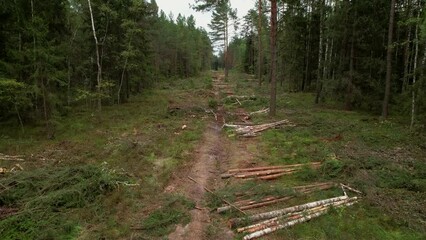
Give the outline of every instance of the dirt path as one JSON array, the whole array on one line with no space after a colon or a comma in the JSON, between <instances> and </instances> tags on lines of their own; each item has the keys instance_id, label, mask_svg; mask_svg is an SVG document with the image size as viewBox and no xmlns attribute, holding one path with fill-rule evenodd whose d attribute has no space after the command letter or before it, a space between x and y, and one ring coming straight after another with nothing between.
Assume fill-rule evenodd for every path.
<instances>
[{"instance_id":1,"label":"dirt path","mask_svg":"<svg viewBox=\"0 0 426 240\"><path fill-rule=\"evenodd\" d=\"M188 169L174 178L165 190L167 192L176 192L184 195L192 200L196 203L196 208L190 211L191 218L191 222L185 226L178 225L175 231L168 235L169 239L178 240L190 239L192 240L207 239L206 234L206 228L210 225L211 221L209 214L209 210L205 207L205 188L213 189L215 182L219 177L220 163L225 160L227 155L223 137L221 133L221 126L223 123L223 108L219 105L217 115L217 121L209 123L203 135L203 139L197 149L194 160ZM229 86L223 82L221 76L216 75L213 82L214 90L217 101L224 88L227 89L227 93L232 93ZM220 239L233 239L233 233L225 228L220 230ZM195 182L188 178L189 176L197 182Z\"/></svg>"}]
</instances>

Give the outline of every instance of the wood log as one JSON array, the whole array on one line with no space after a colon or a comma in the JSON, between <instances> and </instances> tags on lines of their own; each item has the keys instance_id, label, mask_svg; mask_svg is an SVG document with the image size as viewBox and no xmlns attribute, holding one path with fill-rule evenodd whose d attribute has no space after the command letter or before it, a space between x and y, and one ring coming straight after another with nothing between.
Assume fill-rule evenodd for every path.
<instances>
[{"instance_id":1,"label":"wood log","mask_svg":"<svg viewBox=\"0 0 426 240\"><path fill-rule=\"evenodd\" d=\"M272 170L259 171L247 173L240 173L233 176L236 178L245 178L261 176L270 175L281 173L290 172L294 171L294 169L270 169Z\"/></svg>"},{"instance_id":2,"label":"wood log","mask_svg":"<svg viewBox=\"0 0 426 240\"><path fill-rule=\"evenodd\" d=\"M250 209L257 208L274 204L285 201L289 200L290 199L294 197L284 197L282 198L274 199L257 203L252 204L245 206L239 207L243 210L247 210Z\"/></svg>"},{"instance_id":3,"label":"wood log","mask_svg":"<svg viewBox=\"0 0 426 240\"><path fill-rule=\"evenodd\" d=\"M271 175L264 176L258 177L258 179L265 180L273 180L285 175L289 175L294 173L297 170L293 170L291 171L280 173L275 174Z\"/></svg>"},{"instance_id":4,"label":"wood log","mask_svg":"<svg viewBox=\"0 0 426 240\"><path fill-rule=\"evenodd\" d=\"M244 168L232 169L228 170L229 173L246 172L260 171L265 170L277 169L296 168L294 167L312 166L321 165L321 162L312 162L310 163L294 164L286 165L270 166L258 167L248 168Z\"/></svg>"},{"instance_id":5,"label":"wood log","mask_svg":"<svg viewBox=\"0 0 426 240\"><path fill-rule=\"evenodd\" d=\"M219 196L209 189L207 187L203 186L204 189L208 192L221 199L222 201L231 206L237 210L245 215L247 214L239 208L233 204L226 200L221 198ZM196 180L189 176L188 175L188 179L189 179L195 183L196 183L200 185L202 185L196 181Z\"/></svg>"},{"instance_id":6,"label":"wood log","mask_svg":"<svg viewBox=\"0 0 426 240\"><path fill-rule=\"evenodd\" d=\"M276 226L269 227L256 232L252 233L243 237L244 240L248 240L261 237L268 234L284 228L290 227L295 225L301 223L308 221L312 219L320 216L323 215L329 211L329 207L328 209L321 210L314 213L303 216L300 217L294 220L283 223ZM350 202L343 205L348 206L355 204L354 203L356 202Z\"/></svg>"},{"instance_id":7,"label":"wood log","mask_svg":"<svg viewBox=\"0 0 426 240\"><path fill-rule=\"evenodd\" d=\"M359 194L364 194L360 191L355 189L341 183L339 184L344 188L345 188L351 191Z\"/></svg>"},{"instance_id":8,"label":"wood log","mask_svg":"<svg viewBox=\"0 0 426 240\"><path fill-rule=\"evenodd\" d=\"M300 211L316 207L330 203L336 202L348 199L350 198L347 196L338 196L340 197L331 198L317 201L304 204L291 207L272 211L253 215L245 217L246 218L235 218L230 220L229 222L230 226L234 227L244 222L249 221L257 221L267 219L284 215L288 213Z\"/></svg>"}]
</instances>

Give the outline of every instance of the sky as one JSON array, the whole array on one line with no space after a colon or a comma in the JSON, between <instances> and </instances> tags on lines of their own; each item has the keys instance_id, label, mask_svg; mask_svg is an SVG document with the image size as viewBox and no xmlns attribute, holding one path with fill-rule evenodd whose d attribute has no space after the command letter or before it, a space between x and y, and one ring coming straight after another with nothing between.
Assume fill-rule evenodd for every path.
<instances>
[{"instance_id":1,"label":"sky","mask_svg":"<svg viewBox=\"0 0 426 240\"><path fill-rule=\"evenodd\" d=\"M191 9L190 4L194 4L196 0L156 0L157 4L161 10L163 10L168 16L171 11L173 13L175 20L179 13L185 16L193 15L195 18L197 26L202 27L209 32L210 30L208 26L211 20L211 13L206 12L206 13L197 12ZM255 6L255 0L231 0L231 8L237 8L237 13L240 20L249 10Z\"/></svg>"}]
</instances>

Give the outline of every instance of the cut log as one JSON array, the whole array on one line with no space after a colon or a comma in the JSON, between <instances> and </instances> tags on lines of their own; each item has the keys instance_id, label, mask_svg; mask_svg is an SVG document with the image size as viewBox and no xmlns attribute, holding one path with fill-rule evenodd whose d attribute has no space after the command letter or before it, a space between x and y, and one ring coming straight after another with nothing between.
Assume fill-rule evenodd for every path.
<instances>
[{"instance_id":1,"label":"cut log","mask_svg":"<svg viewBox=\"0 0 426 240\"><path fill-rule=\"evenodd\" d=\"M305 216L301 215L297 219L280 224L276 226L269 227L256 232L250 233L252 234L247 235L242 239L247 240L248 240L261 237L268 234L276 231L282 229L293 226L297 224L305 222L317 217L321 216L329 211L329 208L310 214L306 215ZM356 202L351 202L343 204L345 206L350 206L354 204Z\"/></svg>"},{"instance_id":2,"label":"cut log","mask_svg":"<svg viewBox=\"0 0 426 240\"><path fill-rule=\"evenodd\" d=\"M230 226L234 227L237 226L242 223L247 221L258 221L271 218L280 216L293 212L301 211L312 208L327 204L344 200L349 199L349 197L347 196L339 196L341 197L337 197L318 201L308 203L291 207L277 210L253 215L245 217L246 218L239 218L231 219L229 222Z\"/></svg>"},{"instance_id":3,"label":"cut log","mask_svg":"<svg viewBox=\"0 0 426 240\"><path fill-rule=\"evenodd\" d=\"M259 171L247 173L243 173L237 174L233 177L238 178L244 178L255 177L260 176L271 175L279 173L291 172L295 170L293 169L270 169L272 170Z\"/></svg>"},{"instance_id":4,"label":"cut log","mask_svg":"<svg viewBox=\"0 0 426 240\"><path fill-rule=\"evenodd\" d=\"M274 204L281 202L286 201L294 197L290 196L289 197L285 197L276 199L273 199L249 205L240 207L242 210L246 210L250 209L257 208Z\"/></svg>"},{"instance_id":5,"label":"cut log","mask_svg":"<svg viewBox=\"0 0 426 240\"><path fill-rule=\"evenodd\" d=\"M295 171L296 170L291 170L291 171L280 173L275 174L271 175L264 176L258 177L258 179L265 180L273 180L285 175L293 174Z\"/></svg>"},{"instance_id":6,"label":"cut log","mask_svg":"<svg viewBox=\"0 0 426 240\"><path fill-rule=\"evenodd\" d=\"M286 165L272 166L258 167L248 168L236 169L232 169L228 170L229 173L246 172L250 172L266 170L291 168L307 166L311 165L312 166L321 165L321 162L313 162L311 163L296 164Z\"/></svg>"}]
</instances>

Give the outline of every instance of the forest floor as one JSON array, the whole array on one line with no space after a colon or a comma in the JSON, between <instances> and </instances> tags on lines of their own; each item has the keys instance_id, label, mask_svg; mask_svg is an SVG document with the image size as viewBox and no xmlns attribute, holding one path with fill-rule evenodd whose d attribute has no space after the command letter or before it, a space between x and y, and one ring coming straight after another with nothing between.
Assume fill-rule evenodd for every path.
<instances>
[{"instance_id":1,"label":"forest floor","mask_svg":"<svg viewBox=\"0 0 426 240\"><path fill-rule=\"evenodd\" d=\"M225 83L221 74L213 72L201 77L181 80L173 79L161 83L125 104L118 106L105 107L101 113L81 108L69 110L69 114L56 118L56 139L45 140L41 125L27 126L23 134L15 123L3 123L0 127L0 153L11 156L21 155L16 160L0 155L0 166L6 173L0 174L0 235L5 239L43 239L56 238L89 239L166 239L230 239L240 239L244 236L228 228L228 219L245 216L236 210L221 214L212 211L223 205L223 200L234 202L239 192L248 192L253 198L260 199L273 193L288 194L287 188L321 182L345 183L363 192L362 200L354 206L332 211L312 221L268 235L267 239L422 239L426 236L426 137L422 129L413 134L406 126L406 119L394 116L385 122L368 113L342 111L340 105L331 102L319 105L313 105L313 95L306 93L283 93L278 95L278 112L274 119L265 114L253 115L248 119L246 114L268 107L268 90L266 84L259 88L253 76L233 73ZM299 172L270 181L231 179L221 179L221 174L232 168L308 163L322 161L321 168L304 168ZM253 138L238 137L234 131L221 127L225 123L261 124L288 119L295 127L286 126L268 130ZM291 195L292 199L275 205L246 211L247 215L342 195L341 189L337 187L304 195ZM234 96L251 96L237 101Z\"/></svg>"}]
</instances>

